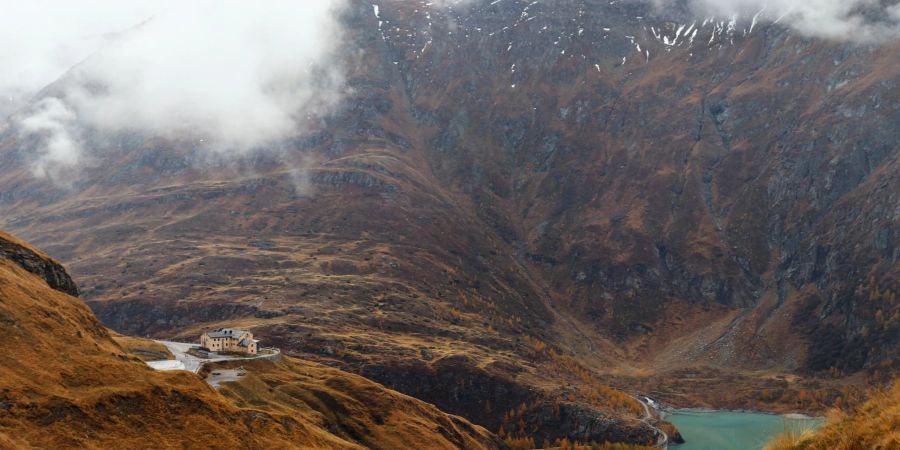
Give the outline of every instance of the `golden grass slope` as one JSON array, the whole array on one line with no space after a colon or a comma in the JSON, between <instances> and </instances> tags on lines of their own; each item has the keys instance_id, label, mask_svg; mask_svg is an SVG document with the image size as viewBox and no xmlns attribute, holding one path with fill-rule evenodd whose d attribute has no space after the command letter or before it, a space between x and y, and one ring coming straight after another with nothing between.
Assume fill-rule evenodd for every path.
<instances>
[{"instance_id":1,"label":"golden grass slope","mask_svg":"<svg viewBox=\"0 0 900 450\"><path fill-rule=\"evenodd\" d=\"M0 448L104 449L173 448L312 448L361 449L378 445L387 449L395 442L427 442L435 448L503 448L498 439L482 429L446 415L431 406L389 390L363 378L327 369L332 401L323 403L320 410L283 405L271 406L258 402L239 406L211 388L198 377L188 372L171 373L155 372L138 359L127 354L80 300L50 288L43 279L0 257L0 334L4 342L0 356ZM394 417L389 407L403 408L403 419L377 423L364 419L379 416ZM335 420L342 410L363 416L350 426ZM283 367L287 371L297 368L313 371L299 363L288 362ZM294 389L301 394L304 388L301 383ZM358 437L368 429L373 436ZM459 437L450 440L445 434Z\"/></svg>"},{"instance_id":2,"label":"golden grass slope","mask_svg":"<svg viewBox=\"0 0 900 450\"><path fill-rule=\"evenodd\" d=\"M212 371L225 368L244 367L247 375L234 382L225 383L220 391L238 406L246 408L257 408L273 414L294 414L299 411L327 426L336 427L333 432L373 449L480 448L485 437L483 431L462 418L442 413L434 406L405 395L393 393L385 395L385 388L362 377L348 374L339 370L286 357L282 362L264 361L240 361L221 363L204 371ZM407 430L401 434L396 430Z\"/></svg>"},{"instance_id":3,"label":"golden grass slope","mask_svg":"<svg viewBox=\"0 0 900 450\"><path fill-rule=\"evenodd\" d=\"M0 239L7 241L11 244L19 246L34 254L38 257L43 258L48 260L52 260L49 256L42 252L41 250L31 246L27 243L14 236L9 234L2 230L0 230Z\"/></svg>"},{"instance_id":4,"label":"golden grass slope","mask_svg":"<svg viewBox=\"0 0 900 450\"><path fill-rule=\"evenodd\" d=\"M887 450L900 450L900 380L889 389L873 393L868 400L850 415L835 413L826 426L814 433L800 436L780 436L770 443L766 450L866 450L870 449Z\"/></svg>"},{"instance_id":5,"label":"golden grass slope","mask_svg":"<svg viewBox=\"0 0 900 450\"><path fill-rule=\"evenodd\" d=\"M166 346L152 340L123 335L110 330L113 340L128 354L136 357L144 361L151 361L175 359L174 355L170 352Z\"/></svg>"}]
</instances>

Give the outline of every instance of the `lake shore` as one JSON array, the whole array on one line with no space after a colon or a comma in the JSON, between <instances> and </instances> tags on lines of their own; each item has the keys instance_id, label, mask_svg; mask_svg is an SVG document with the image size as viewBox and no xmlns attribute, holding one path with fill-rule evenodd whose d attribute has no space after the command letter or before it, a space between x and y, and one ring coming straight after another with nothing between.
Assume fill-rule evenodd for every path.
<instances>
[{"instance_id":1,"label":"lake shore","mask_svg":"<svg viewBox=\"0 0 900 450\"><path fill-rule=\"evenodd\" d=\"M818 428L825 423L824 418L817 418L795 413L785 414L777 414L766 412L758 412L715 410L702 408L671 410L667 412L663 419L675 424L686 443L671 447L681 450L761 450L774 437L785 432L799 433Z\"/></svg>"}]
</instances>

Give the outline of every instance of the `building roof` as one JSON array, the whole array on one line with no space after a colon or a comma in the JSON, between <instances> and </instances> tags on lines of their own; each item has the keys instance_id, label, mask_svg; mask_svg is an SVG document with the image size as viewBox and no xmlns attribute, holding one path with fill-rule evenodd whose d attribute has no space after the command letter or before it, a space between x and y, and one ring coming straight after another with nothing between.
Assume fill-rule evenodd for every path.
<instances>
[{"instance_id":1,"label":"building roof","mask_svg":"<svg viewBox=\"0 0 900 450\"><path fill-rule=\"evenodd\" d=\"M209 337L214 338L238 338L246 332L244 330L228 328L222 328L216 330L210 331L206 333Z\"/></svg>"}]
</instances>

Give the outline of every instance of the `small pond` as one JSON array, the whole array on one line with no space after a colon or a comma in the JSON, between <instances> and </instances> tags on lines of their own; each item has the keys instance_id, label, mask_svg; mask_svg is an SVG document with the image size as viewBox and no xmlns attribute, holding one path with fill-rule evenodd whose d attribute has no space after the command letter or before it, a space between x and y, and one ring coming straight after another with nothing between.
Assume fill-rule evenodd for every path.
<instances>
[{"instance_id":1,"label":"small pond","mask_svg":"<svg viewBox=\"0 0 900 450\"><path fill-rule=\"evenodd\" d=\"M669 447L673 450L761 450L770 439L784 431L799 432L816 428L825 423L823 419L791 415L787 416L759 413L721 411L676 410L666 415L666 419L677 426L685 440L685 444Z\"/></svg>"}]
</instances>

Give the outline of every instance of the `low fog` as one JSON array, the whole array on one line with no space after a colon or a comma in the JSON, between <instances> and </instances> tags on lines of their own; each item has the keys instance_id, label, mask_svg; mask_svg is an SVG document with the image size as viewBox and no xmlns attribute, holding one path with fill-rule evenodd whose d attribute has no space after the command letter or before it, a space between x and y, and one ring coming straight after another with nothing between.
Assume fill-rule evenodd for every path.
<instances>
[{"instance_id":1,"label":"low fog","mask_svg":"<svg viewBox=\"0 0 900 450\"><path fill-rule=\"evenodd\" d=\"M754 17L761 22L777 22L782 25L790 27L807 36L833 40L871 43L900 36L900 4L895 0L694 0L690 0L692 9L700 15L734 16L738 15L746 19ZM658 5L664 7L672 0L657 0Z\"/></svg>"},{"instance_id":2,"label":"low fog","mask_svg":"<svg viewBox=\"0 0 900 450\"><path fill-rule=\"evenodd\" d=\"M75 165L84 157L82 134L85 126L102 131L130 131L194 137L206 148L217 153L241 154L303 131L305 124L333 111L344 96L344 72L336 53L342 43L341 14L349 0L275 0L253 5L235 0L177 2L173 0L82 0L77 2L0 0L0 119L18 110L12 121L18 131L38 142L34 157L34 173L39 176L53 175L55 168ZM900 36L900 5L894 0L687 0L698 17L739 15L746 20L777 22L809 36L865 43ZM435 0L434 7L473 5L486 0ZM35 102L32 97L62 77L63 81ZM677 0L634 0L652 1L661 9Z\"/></svg>"},{"instance_id":3,"label":"low fog","mask_svg":"<svg viewBox=\"0 0 900 450\"><path fill-rule=\"evenodd\" d=\"M34 166L35 175L48 175L55 166L76 164L84 154L79 133L83 125L103 131L136 131L159 135L190 135L213 151L231 153L244 152L302 131L305 122L328 112L340 101L343 87L342 70L335 53L340 43L340 15L344 0L290 1L267 1L264 7L251 7L240 1L158 1L124 2L102 1L78 2L59 2L42 0L24 5L8 2L3 6L3 40L12 44L0 52L0 92L10 109L66 73L49 98L44 98L14 117L20 132L37 136L42 142Z\"/></svg>"},{"instance_id":4,"label":"low fog","mask_svg":"<svg viewBox=\"0 0 900 450\"><path fill-rule=\"evenodd\" d=\"M149 18L160 9L161 2L125 2L110 0L92 0L73 2L64 2L49 0L35 0L26 2L0 1L0 90L0 118L23 104L34 93L55 80L74 65L93 53L111 40L115 33Z\"/></svg>"}]
</instances>

